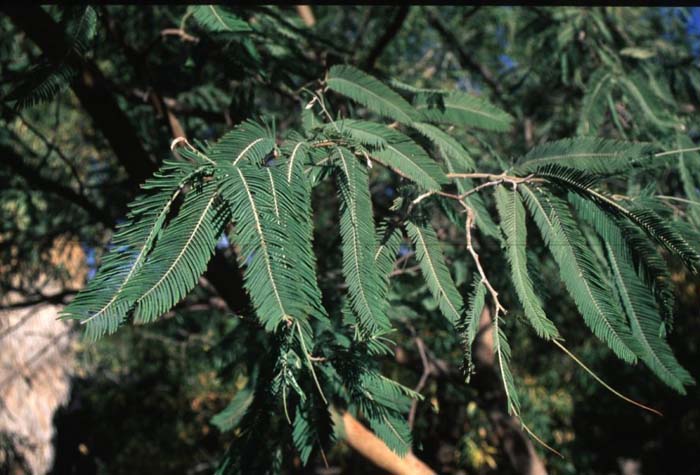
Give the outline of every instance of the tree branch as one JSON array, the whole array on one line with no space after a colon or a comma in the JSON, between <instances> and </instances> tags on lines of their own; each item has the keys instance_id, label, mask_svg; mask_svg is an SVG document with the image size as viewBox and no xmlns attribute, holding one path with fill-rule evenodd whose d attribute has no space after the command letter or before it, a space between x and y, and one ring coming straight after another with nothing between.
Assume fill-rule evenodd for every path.
<instances>
[{"instance_id":1,"label":"tree branch","mask_svg":"<svg viewBox=\"0 0 700 475\"><path fill-rule=\"evenodd\" d=\"M398 7L396 14L394 18L377 41L367 57L363 63L363 68L369 70L374 68L374 65L384 50L392 40L393 40L400 30L409 12L410 6L405 4Z\"/></svg>"},{"instance_id":2,"label":"tree branch","mask_svg":"<svg viewBox=\"0 0 700 475\"><path fill-rule=\"evenodd\" d=\"M502 89L500 85L496 80L492 71L487 67L475 61L462 47L457 37L444 23L438 14L431 8L426 8L426 13L429 23L442 37L446 47L451 48L458 58L462 67L471 71L479 75L484 82L498 95L502 94Z\"/></svg>"},{"instance_id":3,"label":"tree branch","mask_svg":"<svg viewBox=\"0 0 700 475\"><path fill-rule=\"evenodd\" d=\"M341 422L344 429L344 437L347 444L378 467L394 475L435 475L436 473L410 451L403 459L388 448L385 443L378 438L348 412L340 414L332 407L331 412L334 421Z\"/></svg>"}]
</instances>

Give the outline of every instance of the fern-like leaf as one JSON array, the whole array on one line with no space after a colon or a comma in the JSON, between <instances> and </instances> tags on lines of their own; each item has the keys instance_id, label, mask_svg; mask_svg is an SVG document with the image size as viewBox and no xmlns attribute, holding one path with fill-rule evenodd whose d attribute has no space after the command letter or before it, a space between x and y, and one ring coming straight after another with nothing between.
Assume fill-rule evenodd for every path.
<instances>
[{"instance_id":1,"label":"fern-like leaf","mask_svg":"<svg viewBox=\"0 0 700 475\"><path fill-rule=\"evenodd\" d=\"M595 335L609 346L618 357L627 362L636 361L631 334L621 314L616 307L613 295L605 284L606 280L586 242L565 201L539 188L534 188L522 183L518 187L524 198L527 206L543 238L559 268L560 276L587 324Z\"/></svg>"},{"instance_id":2,"label":"fern-like leaf","mask_svg":"<svg viewBox=\"0 0 700 475\"><path fill-rule=\"evenodd\" d=\"M682 234L677 232L672 226L658 215L654 210L632 205L623 204L595 189L594 185L597 181L598 177L579 170L552 164L548 164L538 169L536 174L547 179L596 203L601 209L621 218L625 218L643 230L646 234L673 254L679 257L692 272L696 272L700 261L700 253L688 241Z\"/></svg>"},{"instance_id":3,"label":"fern-like leaf","mask_svg":"<svg viewBox=\"0 0 700 475\"><path fill-rule=\"evenodd\" d=\"M217 33L225 33L248 32L253 30L248 23L229 11L226 7L219 5L199 5L190 7L190 11L197 22L205 29L210 32Z\"/></svg>"},{"instance_id":4,"label":"fern-like leaf","mask_svg":"<svg viewBox=\"0 0 700 475\"><path fill-rule=\"evenodd\" d=\"M325 133L332 133L338 128L341 133L346 135L351 139L363 145L379 149L383 149L387 144L391 129L382 124L368 121L349 119L344 119L327 124L324 128Z\"/></svg>"},{"instance_id":5,"label":"fern-like leaf","mask_svg":"<svg viewBox=\"0 0 700 475\"><path fill-rule=\"evenodd\" d=\"M136 322L151 322L174 306L178 302L195 286L199 278L203 274L219 240L226 220L226 214L218 196L215 182L207 181L191 190L186 196L180 212L165 230L151 254L147 258L141 271L124 286L123 293L135 300L134 318Z\"/></svg>"},{"instance_id":6,"label":"fern-like leaf","mask_svg":"<svg viewBox=\"0 0 700 475\"><path fill-rule=\"evenodd\" d=\"M461 320L464 308L464 303L445 262L445 258L440 249L440 245L433 227L428 223L420 223L409 221L405 222L406 230L416 249L416 256L425 280L431 293L437 302L442 313L449 322L455 325Z\"/></svg>"},{"instance_id":7,"label":"fern-like leaf","mask_svg":"<svg viewBox=\"0 0 700 475\"><path fill-rule=\"evenodd\" d=\"M330 68L326 82L330 89L359 103L378 114L407 124L418 118L418 114L409 103L393 90L372 76L358 69L348 65L337 65Z\"/></svg>"},{"instance_id":8,"label":"fern-like leaf","mask_svg":"<svg viewBox=\"0 0 700 475\"><path fill-rule=\"evenodd\" d=\"M520 403L513 376L509 365L511 353L511 349L504 332L500 324L500 318L497 314L493 322L494 345L493 346L498 365L499 374L503 384L506 397L508 413L512 415L520 415Z\"/></svg>"},{"instance_id":9,"label":"fern-like leaf","mask_svg":"<svg viewBox=\"0 0 700 475\"><path fill-rule=\"evenodd\" d=\"M516 173L535 173L548 164L555 164L599 174L611 174L631 169L635 164L651 157L652 148L650 144L638 143L633 143L589 137L579 137L551 142L534 148L524 156L520 163L514 168Z\"/></svg>"},{"instance_id":10,"label":"fern-like leaf","mask_svg":"<svg viewBox=\"0 0 700 475\"><path fill-rule=\"evenodd\" d=\"M657 305L647 287L642 283L632 267L630 255L616 253L615 248L621 246L622 236L618 235L619 242L616 246L608 242L604 243L613 274L615 284L630 322L632 333L637 343L635 350L640 359L663 381L681 394L685 394L684 385L694 384L692 377L677 361L669 345L659 334L659 329L662 324Z\"/></svg>"},{"instance_id":11,"label":"fern-like leaf","mask_svg":"<svg viewBox=\"0 0 700 475\"><path fill-rule=\"evenodd\" d=\"M507 256L511 266L511 279L524 310L525 315L536 332L541 338L550 339L558 337L558 332L555 326L545 315L540 298L535 292L532 282L528 274L526 248L527 234L524 208L517 189L507 190L503 187L498 187L495 194L497 207L501 221L501 227L506 237Z\"/></svg>"},{"instance_id":12,"label":"fern-like leaf","mask_svg":"<svg viewBox=\"0 0 700 475\"><path fill-rule=\"evenodd\" d=\"M131 204L127 221L119 226L117 232L112 241L113 249L106 256L98 273L89 283L61 313L64 318L80 319L86 326L86 337L94 340L108 333L114 333L133 306L136 297L123 291L138 274L155 242L162 231L173 204L180 195L187 184L205 170L192 164L170 162L166 161L162 168L141 187L149 193L140 196Z\"/></svg>"},{"instance_id":13,"label":"fern-like leaf","mask_svg":"<svg viewBox=\"0 0 700 475\"><path fill-rule=\"evenodd\" d=\"M211 159L217 162L224 162L236 165L245 161L250 161L262 165L265 159L275 146L275 142L274 137L268 128L251 120L246 120L224 135L217 141L209 155Z\"/></svg>"},{"instance_id":14,"label":"fern-like leaf","mask_svg":"<svg viewBox=\"0 0 700 475\"><path fill-rule=\"evenodd\" d=\"M221 193L229 205L235 226L234 240L241 248L240 261L244 268L244 283L258 315L266 330L272 331L284 320L304 320L309 316L325 320L326 315L322 305L315 272L315 259L311 250L310 187L303 182L305 178L298 168L293 168L291 183L287 181L285 167L283 162L280 166L259 168L252 165L221 165L222 180Z\"/></svg>"},{"instance_id":15,"label":"fern-like leaf","mask_svg":"<svg viewBox=\"0 0 700 475\"><path fill-rule=\"evenodd\" d=\"M439 128L431 124L415 122L410 125L431 141L438 149L443 157L458 161L466 172L475 170L475 165L472 159L462 145L451 136Z\"/></svg>"},{"instance_id":16,"label":"fern-like leaf","mask_svg":"<svg viewBox=\"0 0 700 475\"><path fill-rule=\"evenodd\" d=\"M439 190L448 180L436 162L429 157L425 150L404 134L387 128L386 138L388 142L382 150L374 152L373 156L378 160L427 190Z\"/></svg>"},{"instance_id":17,"label":"fern-like leaf","mask_svg":"<svg viewBox=\"0 0 700 475\"><path fill-rule=\"evenodd\" d=\"M384 312L380 293L382 280L373 261L377 250L376 234L367 173L350 151L344 148L337 148L334 157L338 164L339 172L337 178L341 199L341 207L340 228L343 252L343 272L347 281L352 309L359 318L359 329L365 338L381 330L385 330L391 326Z\"/></svg>"}]
</instances>

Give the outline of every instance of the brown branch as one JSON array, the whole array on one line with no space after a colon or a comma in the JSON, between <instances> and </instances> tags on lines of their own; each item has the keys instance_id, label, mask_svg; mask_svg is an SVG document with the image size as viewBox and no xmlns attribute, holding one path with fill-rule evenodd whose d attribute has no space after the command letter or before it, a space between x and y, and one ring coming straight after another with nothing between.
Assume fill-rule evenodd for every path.
<instances>
[{"instance_id":1,"label":"brown branch","mask_svg":"<svg viewBox=\"0 0 700 475\"><path fill-rule=\"evenodd\" d=\"M363 69L373 69L376 62L390 42L394 39L400 30L409 12L410 6L405 4L399 6L393 19L390 24L387 25L384 32L372 48L363 63Z\"/></svg>"},{"instance_id":2,"label":"brown branch","mask_svg":"<svg viewBox=\"0 0 700 475\"><path fill-rule=\"evenodd\" d=\"M332 408L331 413L333 418L336 423L342 424L345 442L361 455L377 466L393 475L435 475L435 472L410 451L403 459L388 448L385 443L363 425L347 411L341 414Z\"/></svg>"},{"instance_id":3,"label":"brown branch","mask_svg":"<svg viewBox=\"0 0 700 475\"><path fill-rule=\"evenodd\" d=\"M168 28L161 30L160 34L162 37L169 36L177 36L183 41L197 43L199 42L199 38L189 34L182 29L178 28Z\"/></svg>"},{"instance_id":4,"label":"brown branch","mask_svg":"<svg viewBox=\"0 0 700 475\"><path fill-rule=\"evenodd\" d=\"M296 8L299 15L306 26L311 27L315 25L316 21L312 10L309 5L297 5Z\"/></svg>"},{"instance_id":5,"label":"brown branch","mask_svg":"<svg viewBox=\"0 0 700 475\"><path fill-rule=\"evenodd\" d=\"M416 336L414 338L421 360L423 370L419 381L414 389L415 393L420 393L422 391L433 372L432 365L428 359L426 352L425 345L421 337ZM408 418L408 424L409 428L413 429L418 402L415 398L412 402Z\"/></svg>"}]
</instances>

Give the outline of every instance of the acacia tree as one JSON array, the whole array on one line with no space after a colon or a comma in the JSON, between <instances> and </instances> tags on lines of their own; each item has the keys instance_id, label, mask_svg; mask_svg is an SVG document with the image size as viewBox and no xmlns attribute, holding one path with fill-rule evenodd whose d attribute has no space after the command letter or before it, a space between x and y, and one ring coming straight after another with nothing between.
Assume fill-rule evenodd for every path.
<instances>
[{"instance_id":1,"label":"acacia tree","mask_svg":"<svg viewBox=\"0 0 700 475\"><path fill-rule=\"evenodd\" d=\"M65 317L81 320L90 339L114 332L126 321L148 324L170 310L192 290L206 270L223 232L237 255L245 292L228 299L246 331L227 343L247 347L241 358L249 382L214 421L223 430L239 428L219 472L265 473L279 469L289 451L280 441L290 439L304 464L316 448L326 449L344 432L340 414L348 413L365 419L378 437L400 455L411 450L412 401L422 396L382 372L380 362L393 351L392 333L421 319L421 313L441 314L445 321L427 320L421 325L458 336L446 346L461 342L466 380L473 372L471 353L484 307L491 314L497 375L506 395L505 407L531 436L539 439L522 417L517 384L511 370L509 332L523 323L593 374L565 345L564 338L573 316L548 313L537 273L559 276L586 326L625 363L641 361L664 382L681 393L694 381L675 359L666 339L674 309L673 290L666 258L676 259L694 273L699 261L697 228L659 197L653 173L674 159L689 200L697 189L697 147L686 135L682 117L669 117L665 106L650 101L668 88L657 74L651 86L612 60L609 74L601 69L589 79L578 129L582 136L538 144L512 161L497 151L497 133L510 131L517 124L510 114L482 98L457 90L374 76L348 64L313 69L298 89L283 89L302 100L297 115L279 126L269 118L245 120L214 142L185 139L161 96L174 138L171 147L176 160L167 160L145 183L118 230L95 278L64 310ZM256 21L244 21L242 12L210 6L187 9L182 24L192 17L212 41L238 45L255 62ZM78 26L95 22L89 9L79 13L68 62L52 61L45 70L32 71L33 87L10 95L20 108L42 97L51 97L80 62L84 49ZM609 124L627 135L614 94L631 101L656 126L645 130L647 143L591 137L591 132ZM527 251L534 241L548 248L547 261L536 262ZM434 10L426 14L441 36L452 31ZM238 270L229 267L219 278L238 282ZM281 21L270 12L256 17L261 23ZM405 270L414 261L420 279ZM538 41L552 41L546 29ZM431 302L415 298L428 292ZM14 19L21 25L22 14L14 11ZM181 26L178 36L192 36ZM282 74L291 74L283 60Z\"/></svg>"}]
</instances>

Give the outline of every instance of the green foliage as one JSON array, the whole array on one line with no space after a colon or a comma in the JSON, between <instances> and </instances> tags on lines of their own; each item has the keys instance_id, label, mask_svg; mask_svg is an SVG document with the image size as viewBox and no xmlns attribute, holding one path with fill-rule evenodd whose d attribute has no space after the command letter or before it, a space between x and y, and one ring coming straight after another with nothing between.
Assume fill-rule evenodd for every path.
<instances>
[{"instance_id":1,"label":"green foliage","mask_svg":"<svg viewBox=\"0 0 700 475\"><path fill-rule=\"evenodd\" d=\"M332 67L329 71L326 83L331 90L348 97L380 115L405 123L410 123L419 116L415 111L401 96L373 77L354 67L345 65Z\"/></svg>"},{"instance_id":2,"label":"green foliage","mask_svg":"<svg viewBox=\"0 0 700 475\"><path fill-rule=\"evenodd\" d=\"M482 312L485 304L486 288L481 281L481 277L477 275L472 286L472 290L468 300L467 310L462 319L457 326L461 336L464 353L464 358L463 369L468 379L474 370L474 366L471 355L474 342L478 330Z\"/></svg>"},{"instance_id":3,"label":"green foliage","mask_svg":"<svg viewBox=\"0 0 700 475\"><path fill-rule=\"evenodd\" d=\"M525 210L516 187L509 191L500 186L496 191L496 202L501 221L501 227L506 237L507 256L511 266L511 277L517 294L523 307L526 316L539 336L547 339L556 338L558 334L555 326L546 316L542 306L540 298L536 295L533 285L528 273L526 252L527 240L527 234L525 218Z\"/></svg>"},{"instance_id":4,"label":"green foliage","mask_svg":"<svg viewBox=\"0 0 700 475\"><path fill-rule=\"evenodd\" d=\"M462 317L464 304L455 284L450 274L443 255L440 251L440 245L434 230L430 224L415 223L408 221L405 227L415 247L422 273L433 296L437 301L441 311L447 320L453 324L457 324Z\"/></svg>"},{"instance_id":5,"label":"green foliage","mask_svg":"<svg viewBox=\"0 0 700 475\"><path fill-rule=\"evenodd\" d=\"M358 63L333 42L347 39L327 32L339 22L323 9L313 31L274 7L231 7L210 5L182 8L181 36L133 49L154 56L148 48L158 48L159 62L141 70L112 51L120 107L151 73L160 79L158 96L194 138L222 137L216 142L176 142L178 161L166 161L132 204L125 224L120 225L95 277L64 310L64 316L85 322L87 337L97 339L128 322L150 323L183 301L209 304L206 287L194 290L224 232L230 244L218 257L238 259L245 291L235 318L217 317L247 328L226 333L215 347L224 354L216 366L223 379L241 373L247 380L227 407L210 421L233 442L217 473L278 473L291 456L311 465L316 448L327 449L342 429L331 421L330 410L346 410L365 421L391 449L402 455L420 444L421 422L413 434L405 418L411 404L422 396L397 382L416 371L394 358L394 346L411 349L420 337L429 342L428 363L461 360L468 378L474 371L471 354L484 308L491 310L497 377L502 382L508 412L524 421L534 414L532 373L546 374L548 387L572 375L568 360L552 368L544 346L562 338L582 344L599 365L609 350L628 364L641 359L659 379L681 394L694 380L675 357L666 338L672 327L676 259L692 271L700 265L698 243L700 170L692 114L677 104L692 104L700 75L681 57L678 65L652 65L664 56L660 42L630 42L613 12L575 9L536 9L515 15L503 9L474 9L478 34L455 36L474 48L448 55L436 71L419 71L415 47L389 45L385 56L405 62L405 67L383 66L377 77L405 77L384 82L346 63ZM473 393L447 378L421 388L441 417L465 405ZM72 77L63 65L48 64L19 105L54 96ZM83 60L96 28L89 7L73 10L64 26ZM518 65L496 74L493 62L501 35L492 26L502 24ZM129 193L98 194L79 177L69 185L104 207ZM140 120L149 104L135 103L128 113L141 137L153 134L155 120ZM426 15L412 15L407 25L423 42ZM145 148L154 155L171 141L151 139ZM579 328L592 333L606 345L592 345ZM512 318L512 307L519 302L526 318ZM576 308L586 325L577 325L568 313ZM48 162L60 161L46 140ZM47 160L31 156L26 161L42 168ZM183 35L196 22L197 39ZM434 417L418 404L417 416ZM564 286L548 285L557 273ZM34 201L28 198L21 207L30 210ZM403 231L416 253L408 252ZM122 181L108 184L121 192ZM489 63L490 69L468 61Z\"/></svg>"},{"instance_id":6,"label":"green foliage","mask_svg":"<svg viewBox=\"0 0 700 475\"><path fill-rule=\"evenodd\" d=\"M226 7L215 5L199 5L190 7L189 11L201 26L211 32L218 33L224 32L225 33L248 32L253 30L249 24L231 12Z\"/></svg>"},{"instance_id":7,"label":"green foliage","mask_svg":"<svg viewBox=\"0 0 700 475\"><path fill-rule=\"evenodd\" d=\"M338 163L337 182L341 195L340 225L343 253L343 272L347 280L351 305L358 318L358 331L365 336L370 336L378 332L389 328L390 324L382 309L380 292L382 279L374 262L377 249L377 236L374 224L367 172L358 162L352 153L347 148L337 148L333 156Z\"/></svg>"},{"instance_id":8,"label":"green foliage","mask_svg":"<svg viewBox=\"0 0 700 475\"><path fill-rule=\"evenodd\" d=\"M305 136L295 131L279 146L270 127L247 120L203 150L180 148L182 155L193 163L171 163L144 187L154 193L135 202L129 222L115 238L115 243L132 251L111 253L94 282L67 307L64 314L88 322L88 334L95 338L112 331L131 314L136 322L150 322L177 304L192 288L208 263L218 237L230 221L230 238L237 249L245 287L260 325L278 340L279 350L269 375L256 379L256 389L241 390L228 408L212 420L222 431L239 427L243 434L222 470L249 466L242 460L244 447L263 444L254 430L279 403L292 429L291 438L303 462L307 463L315 446L327 443L331 429L326 393L342 400L367 419L374 432L400 455L411 448L411 435L403 416L414 393L369 367L367 357L390 352L385 335L395 326L389 316L390 276L401 241L399 222L414 245L423 280L442 314L461 337L467 378L472 373L471 350L490 285L476 269L467 311L435 230L423 214L432 204L414 206L451 183L436 160L406 134L380 123L353 119L342 119L307 127ZM627 363L642 359L662 380L681 393L693 379L678 365L662 335L664 326L656 299L665 295L655 277L663 274L651 251L634 259L625 238L647 239L665 247L692 268L700 258L690 241L692 232L668 222L660 209L621 201L600 190L603 178L650 165L651 149L648 145L590 138L565 139L535 147L513 169L515 176L474 173L476 165L460 142L438 127L414 120L418 112L378 80L349 66L334 66L326 82L330 88L378 112L414 128L431 142L449 172L467 175L455 179L459 195L445 194L438 202L461 232L470 232L445 197L453 199L458 210L473 212L482 231L502 242L513 287L530 326L545 340L560 338L558 327L547 316L528 269L526 204L559 269L562 280L591 330ZM324 306L313 243L312 191L324 181L324 174L307 174L315 168L331 170L340 204L339 217L343 276L347 286L340 324L353 330L347 337L331 331L336 344L319 348L334 317ZM511 118L486 102L458 93L444 95L442 109L417 101L426 121L506 130ZM417 188L407 186L393 208L396 217L376 226L369 178L373 160L428 192L416 197ZM494 351L510 414L519 415L521 408L510 364L511 352L503 326L502 307L494 300ZM590 206L584 214L605 237L606 255L591 249L561 193ZM478 190L495 187L495 203L504 240L490 217L491 212ZM317 351L329 353L331 366L317 364ZM614 289L605 284L607 265L615 283ZM645 236L617 230L631 225ZM259 393L267 378L271 387L264 397ZM473 179L493 179L477 188ZM176 211L170 209L184 191ZM316 98L326 112L325 100Z\"/></svg>"},{"instance_id":9,"label":"green foliage","mask_svg":"<svg viewBox=\"0 0 700 475\"><path fill-rule=\"evenodd\" d=\"M525 155L515 169L518 173L535 172L549 164L554 164L587 171L603 175L608 175L631 170L635 164L650 158L652 150L649 145L643 144L620 142L596 138L587 138L566 139L537 146Z\"/></svg>"}]
</instances>

